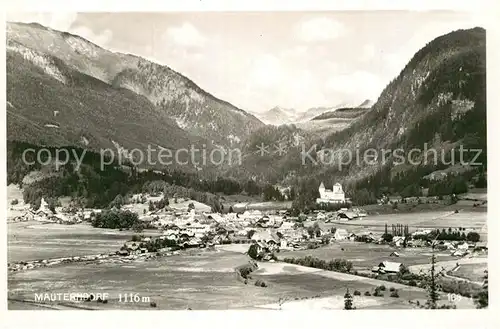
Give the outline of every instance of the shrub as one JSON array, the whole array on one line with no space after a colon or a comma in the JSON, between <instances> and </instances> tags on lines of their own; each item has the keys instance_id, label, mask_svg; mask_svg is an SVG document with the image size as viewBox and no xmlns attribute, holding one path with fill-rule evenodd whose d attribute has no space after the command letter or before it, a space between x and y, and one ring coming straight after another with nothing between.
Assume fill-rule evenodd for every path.
<instances>
[{"instance_id":1,"label":"shrub","mask_svg":"<svg viewBox=\"0 0 500 329\"><path fill-rule=\"evenodd\" d=\"M18 199L15 199L11 201L11 205L15 205L19 203Z\"/></svg>"},{"instance_id":2,"label":"shrub","mask_svg":"<svg viewBox=\"0 0 500 329\"><path fill-rule=\"evenodd\" d=\"M392 292L394 292L396 289L393 287L392 286L389 290Z\"/></svg>"},{"instance_id":3,"label":"shrub","mask_svg":"<svg viewBox=\"0 0 500 329\"><path fill-rule=\"evenodd\" d=\"M375 290L373 296L378 297L382 297L384 296L382 292L381 293L381 289L380 287L382 287L381 285L379 288L378 286Z\"/></svg>"},{"instance_id":4,"label":"shrub","mask_svg":"<svg viewBox=\"0 0 500 329\"><path fill-rule=\"evenodd\" d=\"M363 294L366 296L371 296L371 293L368 291L367 291Z\"/></svg>"},{"instance_id":5,"label":"shrub","mask_svg":"<svg viewBox=\"0 0 500 329\"><path fill-rule=\"evenodd\" d=\"M156 308L157 306L156 302L151 302L150 305L150 307Z\"/></svg>"},{"instance_id":6,"label":"shrub","mask_svg":"<svg viewBox=\"0 0 500 329\"><path fill-rule=\"evenodd\" d=\"M413 286L413 287L417 286L417 284L415 280L410 280L408 284L410 285L408 286Z\"/></svg>"},{"instance_id":7,"label":"shrub","mask_svg":"<svg viewBox=\"0 0 500 329\"><path fill-rule=\"evenodd\" d=\"M355 296L361 296L361 292L357 290L355 290L353 294Z\"/></svg>"},{"instance_id":8,"label":"shrub","mask_svg":"<svg viewBox=\"0 0 500 329\"><path fill-rule=\"evenodd\" d=\"M258 246L256 244L252 244L249 248L248 252L247 252L250 258L251 257L253 259L257 259L259 258L258 251Z\"/></svg>"},{"instance_id":9,"label":"shrub","mask_svg":"<svg viewBox=\"0 0 500 329\"><path fill-rule=\"evenodd\" d=\"M259 281L258 279L255 283L255 286L262 287L267 287L267 285L264 281L259 279Z\"/></svg>"},{"instance_id":10,"label":"shrub","mask_svg":"<svg viewBox=\"0 0 500 329\"><path fill-rule=\"evenodd\" d=\"M380 291L385 291L386 289L387 288L383 285L382 285L378 287Z\"/></svg>"},{"instance_id":11,"label":"shrub","mask_svg":"<svg viewBox=\"0 0 500 329\"><path fill-rule=\"evenodd\" d=\"M399 298L399 295L397 291L396 290L394 291L390 294L390 297L397 298Z\"/></svg>"}]
</instances>

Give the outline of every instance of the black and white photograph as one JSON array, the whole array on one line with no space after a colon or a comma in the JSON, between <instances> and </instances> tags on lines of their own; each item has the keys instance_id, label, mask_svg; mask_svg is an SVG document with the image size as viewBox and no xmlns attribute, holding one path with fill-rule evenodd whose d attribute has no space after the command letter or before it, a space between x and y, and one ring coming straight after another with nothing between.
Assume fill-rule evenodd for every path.
<instances>
[{"instance_id":1,"label":"black and white photograph","mask_svg":"<svg viewBox=\"0 0 500 329\"><path fill-rule=\"evenodd\" d=\"M290 311L343 310L476 310L488 308L488 181L486 61L488 31L477 13L458 10L383 10L72 12L31 11L7 12L5 25L6 91L6 162L7 310L52 311L56 310L185 311L216 310Z\"/></svg>"}]
</instances>

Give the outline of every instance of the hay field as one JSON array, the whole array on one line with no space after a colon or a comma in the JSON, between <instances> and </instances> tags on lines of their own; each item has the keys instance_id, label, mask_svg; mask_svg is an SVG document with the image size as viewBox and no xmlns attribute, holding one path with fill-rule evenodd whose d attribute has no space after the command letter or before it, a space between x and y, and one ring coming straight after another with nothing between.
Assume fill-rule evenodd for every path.
<instances>
[{"instance_id":1,"label":"hay field","mask_svg":"<svg viewBox=\"0 0 500 329\"><path fill-rule=\"evenodd\" d=\"M115 252L122 246L124 242L130 239L135 233L131 231L123 231L108 229L94 228L87 223L71 225L64 225L31 221L29 222L13 222L7 224L8 244L8 262L13 262L33 260L74 256L79 256ZM157 231L147 230L142 233L147 236L159 234Z\"/></svg>"},{"instance_id":2,"label":"hay field","mask_svg":"<svg viewBox=\"0 0 500 329\"><path fill-rule=\"evenodd\" d=\"M307 256L317 257L326 261L334 259L345 259L351 261L355 270L371 270L372 267L377 265L381 262L386 261L400 262L406 265L426 264L429 263L431 256L431 248L397 248L386 245L379 245L375 244L350 241L339 241L339 242L315 249L300 250L292 251L282 251L277 254L279 259L294 257L295 258L301 258ZM450 256L450 253L437 253L436 257L438 261L445 260L453 260L457 258ZM396 250L400 255L400 257L391 257L390 254Z\"/></svg>"},{"instance_id":3,"label":"hay field","mask_svg":"<svg viewBox=\"0 0 500 329\"><path fill-rule=\"evenodd\" d=\"M102 263L98 264L64 264L54 267L38 268L30 271L9 273L8 284L9 308L14 309L40 307L19 300L33 300L35 293L81 292L110 293L110 298L107 304L92 302L72 302L52 303L47 306L60 309L81 307L97 309L139 309L150 310L165 309L180 310L190 308L194 310L227 309L279 309L278 301L282 298L287 299L281 309L341 309L343 305L343 296L348 288L352 293L357 289L363 294L367 291L373 292L377 285L384 284L388 289L393 286L398 290L400 298L389 297L390 291L385 291L384 297L360 296L355 298L355 307L360 308L411 308L408 299L423 301L426 296L426 292L417 288L403 286L373 279L280 263L259 263L259 269L251 274L252 279L248 285L239 280L233 268L249 261L247 256L233 252L200 251L195 253L177 255L145 262L138 261L121 264ZM120 303L117 295L121 294L132 293L149 299L135 303ZM258 279L264 280L269 287L257 287L252 283ZM151 308L148 301L155 301L157 308Z\"/></svg>"}]
</instances>

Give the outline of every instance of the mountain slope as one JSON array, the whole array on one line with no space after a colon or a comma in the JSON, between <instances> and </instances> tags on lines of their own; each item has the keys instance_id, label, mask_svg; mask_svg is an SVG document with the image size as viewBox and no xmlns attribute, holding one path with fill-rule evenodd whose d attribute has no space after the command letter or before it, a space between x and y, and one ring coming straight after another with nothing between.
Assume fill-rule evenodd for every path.
<instances>
[{"instance_id":1,"label":"mountain slope","mask_svg":"<svg viewBox=\"0 0 500 329\"><path fill-rule=\"evenodd\" d=\"M446 150L445 144L450 146L462 144L466 148L481 148L486 156L486 62L485 30L480 27L468 30L458 30L437 38L429 43L416 54L397 77L384 90L375 105L359 120L343 131L330 135L324 142L318 144L318 149L345 149L354 151L358 146L361 152L372 147L377 150L402 148L407 152L413 148L423 149L425 143L439 150ZM353 179L358 179L371 174L381 166L370 166L365 164L361 166L350 166L348 176ZM330 168L325 170L325 175L331 175L336 171ZM391 167L391 158L386 162ZM411 166L407 169L415 169Z\"/></svg>"},{"instance_id":2,"label":"mountain slope","mask_svg":"<svg viewBox=\"0 0 500 329\"><path fill-rule=\"evenodd\" d=\"M153 148L163 147L176 150L192 143L200 144L207 142L199 138L191 136L177 126L165 113L158 110L144 97L123 88L114 88L102 81L75 70L58 58L35 51L13 41L9 40L7 46L7 139L28 142L39 145L58 146L73 145L83 147L97 151L102 148L119 149L130 149L137 148L145 150L149 144Z\"/></svg>"},{"instance_id":3,"label":"mountain slope","mask_svg":"<svg viewBox=\"0 0 500 329\"><path fill-rule=\"evenodd\" d=\"M132 55L112 52L104 49L78 36L50 29L37 24L7 23L7 40L16 42L34 51L57 58L70 68L119 88L125 88L146 97L158 110L175 120L178 125L191 134L205 138L217 144L228 145L235 143L247 137L254 130L264 125L257 118L234 106L211 95L203 90L189 79L169 68Z\"/></svg>"},{"instance_id":4,"label":"mountain slope","mask_svg":"<svg viewBox=\"0 0 500 329\"><path fill-rule=\"evenodd\" d=\"M310 161L306 156L305 164L299 153L287 154L286 159L280 159L280 172L295 171L297 176L343 181L358 181L362 179L372 177L383 170L384 174L383 180L371 180L372 186L379 187L389 183L401 171L418 171L422 166L408 165L409 159L423 161L422 157L408 152L414 148L423 150L426 142L428 148L434 148L439 152L443 151L446 161L450 156L450 148L462 145L466 149L483 149L482 156L477 160L486 165L486 46L485 29L479 28L466 30L458 30L437 38L418 51L397 77L385 88L374 105L346 128L330 134L324 138L308 142L304 146L305 150L314 150L308 154L317 162ZM404 151L406 164L394 166L394 154L385 157L384 163L380 154L382 150L394 151L401 147ZM364 150L373 149L379 152L376 164L370 164L363 160ZM447 167L443 162L435 166L432 161L423 171L434 170L437 166ZM346 160L348 151L353 157L349 164L341 165L339 159ZM282 180L287 176L275 173L274 180ZM476 153L469 153L463 160L470 161ZM269 160L268 167L273 167L273 159ZM361 156L359 164L356 158L357 153ZM270 176L275 170L269 169Z\"/></svg>"}]
</instances>

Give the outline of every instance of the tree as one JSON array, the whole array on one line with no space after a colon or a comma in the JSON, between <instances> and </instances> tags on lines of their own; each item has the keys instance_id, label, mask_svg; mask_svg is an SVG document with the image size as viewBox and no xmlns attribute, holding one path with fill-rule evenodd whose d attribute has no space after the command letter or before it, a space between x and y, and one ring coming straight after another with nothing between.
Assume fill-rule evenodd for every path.
<instances>
[{"instance_id":1,"label":"tree","mask_svg":"<svg viewBox=\"0 0 500 329\"><path fill-rule=\"evenodd\" d=\"M489 271L485 270L485 275L484 277L483 290L476 295L475 298L475 303L477 308L484 308L488 307L488 272Z\"/></svg>"},{"instance_id":2,"label":"tree","mask_svg":"<svg viewBox=\"0 0 500 329\"><path fill-rule=\"evenodd\" d=\"M253 259L257 260L259 258L258 247L256 244L252 244L249 248L247 253L249 254L247 255Z\"/></svg>"},{"instance_id":3,"label":"tree","mask_svg":"<svg viewBox=\"0 0 500 329\"><path fill-rule=\"evenodd\" d=\"M385 234L385 232L382 236L383 240L386 242L392 242L393 238L393 235L389 233Z\"/></svg>"},{"instance_id":4,"label":"tree","mask_svg":"<svg viewBox=\"0 0 500 329\"><path fill-rule=\"evenodd\" d=\"M230 206L228 211L229 213L233 213L234 211L232 206Z\"/></svg>"},{"instance_id":5,"label":"tree","mask_svg":"<svg viewBox=\"0 0 500 329\"><path fill-rule=\"evenodd\" d=\"M191 209L195 209L195 206L193 202L192 202L188 204L188 211L193 210Z\"/></svg>"},{"instance_id":6,"label":"tree","mask_svg":"<svg viewBox=\"0 0 500 329\"><path fill-rule=\"evenodd\" d=\"M109 208L117 207L115 208L120 209L125 203L124 197L121 195L119 193L109 205Z\"/></svg>"},{"instance_id":7,"label":"tree","mask_svg":"<svg viewBox=\"0 0 500 329\"><path fill-rule=\"evenodd\" d=\"M350 295L348 288L344 297L344 310L352 310L356 308L353 305L353 298L351 294Z\"/></svg>"},{"instance_id":8,"label":"tree","mask_svg":"<svg viewBox=\"0 0 500 329\"><path fill-rule=\"evenodd\" d=\"M434 244L432 247L431 267L428 285L428 298L426 303L426 307L430 309L436 309L437 307L437 302L439 298L439 296L437 290L437 286L435 272L435 262L436 262L434 250Z\"/></svg>"},{"instance_id":9,"label":"tree","mask_svg":"<svg viewBox=\"0 0 500 329\"><path fill-rule=\"evenodd\" d=\"M251 238L256 231L252 229L248 231L246 235L248 239L252 239Z\"/></svg>"},{"instance_id":10,"label":"tree","mask_svg":"<svg viewBox=\"0 0 500 329\"><path fill-rule=\"evenodd\" d=\"M478 242L480 239L480 235L476 232L469 232L466 236L467 241L476 242Z\"/></svg>"}]
</instances>

